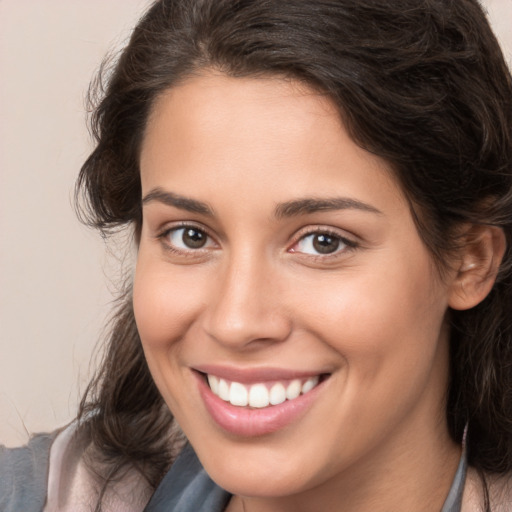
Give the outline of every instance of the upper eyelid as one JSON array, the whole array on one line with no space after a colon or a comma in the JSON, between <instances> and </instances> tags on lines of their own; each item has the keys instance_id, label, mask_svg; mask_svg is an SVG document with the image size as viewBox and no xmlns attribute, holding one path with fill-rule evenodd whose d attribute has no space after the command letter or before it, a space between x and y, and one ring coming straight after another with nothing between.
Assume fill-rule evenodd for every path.
<instances>
[{"instance_id":1,"label":"upper eyelid","mask_svg":"<svg viewBox=\"0 0 512 512\"><path fill-rule=\"evenodd\" d=\"M211 232L211 230L200 223L193 221L180 221L173 223L167 223L157 230L157 238L165 235L172 231L180 229L184 229L188 227L194 228L207 234L210 238L215 239Z\"/></svg>"},{"instance_id":2,"label":"upper eyelid","mask_svg":"<svg viewBox=\"0 0 512 512\"><path fill-rule=\"evenodd\" d=\"M324 233L329 235L338 237L342 240L347 241L353 244L358 243L354 239L358 237L340 228L329 227L329 226L318 225L318 226L307 228L309 227L302 228L297 231L293 237L293 243L297 243L301 239L311 235Z\"/></svg>"}]
</instances>

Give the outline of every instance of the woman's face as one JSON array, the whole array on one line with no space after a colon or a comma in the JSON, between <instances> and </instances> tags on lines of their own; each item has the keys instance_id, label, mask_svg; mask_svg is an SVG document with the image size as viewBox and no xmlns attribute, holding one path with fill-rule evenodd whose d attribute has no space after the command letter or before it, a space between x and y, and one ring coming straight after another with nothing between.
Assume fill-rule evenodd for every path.
<instances>
[{"instance_id":1,"label":"woman's face","mask_svg":"<svg viewBox=\"0 0 512 512\"><path fill-rule=\"evenodd\" d=\"M444 419L444 396L447 385L447 334L444 321L450 289L448 280L440 282L429 254L417 232L405 197L383 161L359 148L349 137L329 100L295 83L279 79L233 78L208 73L191 79L165 93L157 101L147 127L141 158L143 221L134 288L135 316L149 367L158 388L213 479L233 493L255 496L289 496L359 474L379 465L397 463L422 442L447 437Z\"/></svg>"}]
</instances>

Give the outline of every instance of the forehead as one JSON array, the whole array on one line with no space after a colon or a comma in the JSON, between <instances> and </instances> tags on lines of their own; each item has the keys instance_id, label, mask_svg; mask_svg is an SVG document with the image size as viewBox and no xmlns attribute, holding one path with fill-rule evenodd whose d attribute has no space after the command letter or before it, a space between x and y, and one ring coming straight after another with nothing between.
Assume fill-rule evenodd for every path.
<instances>
[{"instance_id":1,"label":"forehead","mask_svg":"<svg viewBox=\"0 0 512 512\"><path fill-rule=\"evenodd\" d=\"M279 78L235 78L213 73L191 78L161 95L156 101L147 125L141 156L141 175L143 191L147 192L151 188L164 186L177 193L189 194L191 190L207 199L215 196L215 191L222 187L224 192L229 188L239 200L260 193L265 197L280 202L287 199L278 196L279 184L288 189L289 195L304 196L318 195L323 196L335 193L362 194L369 200L374 193L380 194L384 189L401 201L403 197L387 164L381 159L357 146L347 134L336 107L329 98L296 82Z\"/></svg>"},{"instance_id":2,"label":"forehead","mask_svg":"<svg viewBox=\"0 0 512 512\"><path fill-rule=\"evenodd\" d=\"M193 147L194 142L201 140L202 145L209 139L216 145L220 144L222 135L224 146L250 138L253 146L260 145L269 151L274 145L270 143L277 134L281 142L294 137L310 137L314 131L323 136L322 128L331 128L324 122L342 126L334 104L327 97L297 82L276 77L258 78L234 78L218 73L208 72L201 75L191 77L160 95L154 103L147 125L142 154L143 158L148 152L152 142L165 145L174 140L187 143L187 147ZM220 137L214 141L211 136L216 134Z\"/></svg>"}]
</instances>

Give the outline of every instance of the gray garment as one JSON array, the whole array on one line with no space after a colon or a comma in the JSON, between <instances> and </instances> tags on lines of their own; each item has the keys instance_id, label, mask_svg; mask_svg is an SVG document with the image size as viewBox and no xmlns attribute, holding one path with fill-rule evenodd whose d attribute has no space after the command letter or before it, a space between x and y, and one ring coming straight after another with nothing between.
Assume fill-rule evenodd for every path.
<instances>
[{"instance_id":1,"label":"gray garment","mask_svg":"<svg viewBox=\"0 0 512 512\"><path fill-rule=\"evenodd\" d=\"M0 445L0 512L42 512L46 500L48 481L49 457L51 445L57 433L35 435L26 446L18 448L8 449Z\"/></svg>"},{"instance_id":2,"label":"gray garment","mask_svg":"<svg viewBox=\"0 0 512 512\"><path fill-rule=\"evenodd\" d=\"M0 446L0 512L41 512L45 504L47 492L50 447L57 433L34 436L26 447L10 449ZM164 478L152 497L144 512L223 512L232 495L216 485L208 476L190 445L187 445ZM467 468L465 453L464 452L447 498L441 512L460 512L462 496Z\"/></svg>"},{"instance_id":3,"label":"gray garment","mask_svg":"<svg viewBox=\"0 0 512 512\"><path fill-rule=\"evenodd\" d=\"M467 458L466 447L464 446L461 458L449 492L442 509L441 512L460 512L461 510L463 493L465 485L467 470Z\"/></svg>"},{"instance_id":4,"label":"gray garment","mask_svg":"<svg viewBox=\"0 0 512 512\"><path fill-rule=\"evenodd\" d=\"M191 446L187 444L169 471L164 477L144 511L147 512L223 512L230 500L231 495L215 484L206 473Z\"/></svg>"}]
</instances>

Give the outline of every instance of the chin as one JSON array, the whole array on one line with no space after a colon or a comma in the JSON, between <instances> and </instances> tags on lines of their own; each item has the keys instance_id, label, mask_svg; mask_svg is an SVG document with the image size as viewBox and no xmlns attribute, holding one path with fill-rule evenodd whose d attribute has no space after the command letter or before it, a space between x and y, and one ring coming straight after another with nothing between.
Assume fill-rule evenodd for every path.
<instances>
[{"instance_id":1,"label":"chin","mask_svg":"<svg viewBox=\"0 0 512 512\"><path fill-rule=\"evenodd\" d=\"M263 470L240 469L240 467L230 467L221 469L210 474L211 478L221 487L234 495L256 498L277 498L291 496L307 490L313 486L313 484L308 485L307 481L303 481L304 476L297 471L291 471L289 467L284 474L276 468L267 467Z\"/></svg>"},{"instance_id":2,"label":"chin","mask_svg":"<svg viewBox=\"0 0 512 512\"><path fill-rule=\"evenodd\" d=\"M199 445L197 452L205 469L212 479L222 488L235 495L258 498L276 498L294 495L315 487L317 479L324 480L323 470L317 471L311 463L311 455L301 455L295 450L290 451L290 446L287 451L283 446L276 446L271 443L265 445L256 443L247 445L243 444L222 448L220 443L212 443L209 447L205 447L203 453ZM216 450L212 451L210 446L216 446Z\"/></svg>"}]
</instances>

